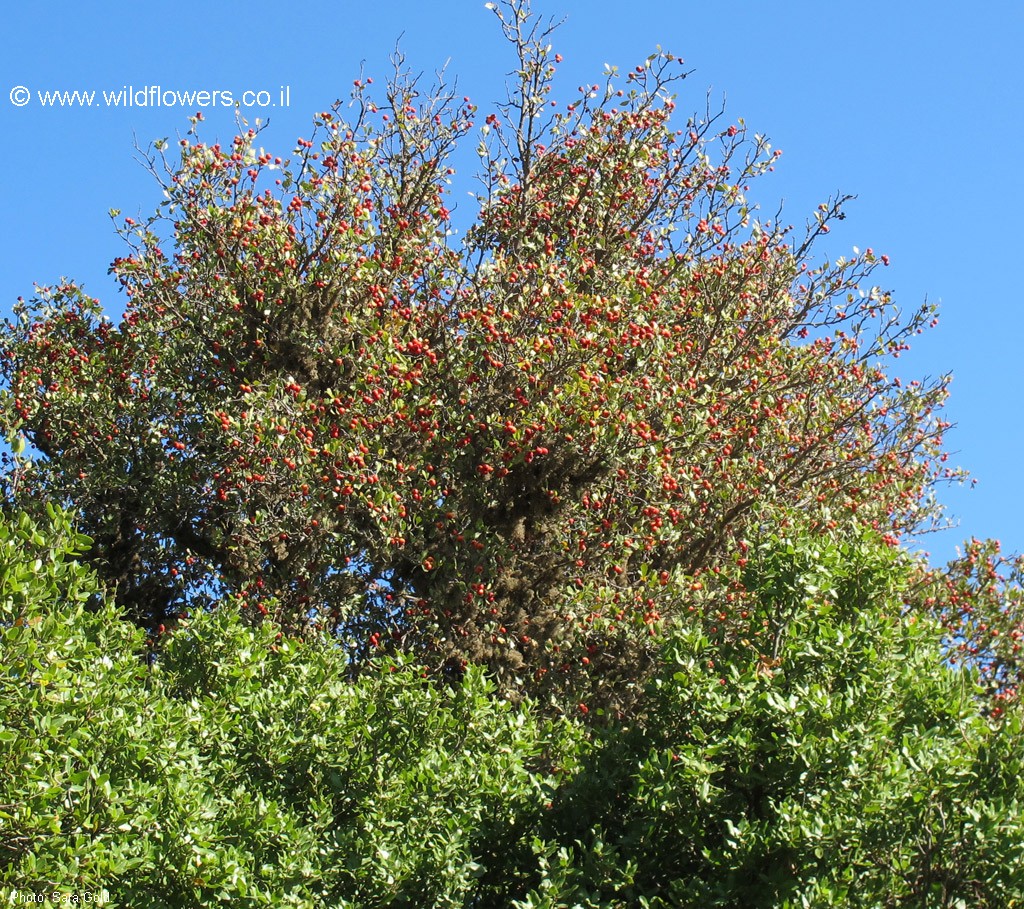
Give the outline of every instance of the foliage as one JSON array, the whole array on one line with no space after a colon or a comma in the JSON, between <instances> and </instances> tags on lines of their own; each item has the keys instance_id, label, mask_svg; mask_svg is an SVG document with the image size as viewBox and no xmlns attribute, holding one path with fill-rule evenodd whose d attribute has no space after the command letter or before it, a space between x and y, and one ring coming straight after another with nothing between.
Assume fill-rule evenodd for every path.
<instances>
[{"instance_id":1,"label":"foliage","mask_svg":"<svg viewBox=\"0 0 1024 909\"><path fill-rule=\"evenodd\" d=\"M30 893L95 893L112 906L712 906L1007 906L1024 897L1024 728L1018 703L999 719L980 715L971 674L942 665L935 627L900 613L908 568L890 548L868 540L843 543L801 533L767 540L750 555L749 639L713 638L692 627L673 631L640 715L588 731L579 719L541 720L531 704L500 700L478 666L448 687L403 664L380 658L352 682L342 648L288 639L268 624L252 628L235 608L197 613L150 660L142 633L90 598L97 585L70 556L83 544L57 512L40 527L20 516L1 523L0 884ZM774 628L775 655L752 646L756 632Z\"/></svg>"},{"instance_id":2,"label":"foliage","mask_svg":"<svg viewBox=\"0 0 1024 909\"><path fill-rule=\"evenodd\" d=\"M632 731L614 730L558 795L542 844L543 881L523 904L532 907L581 906L805 907L866 906L1009 906L1024 898L1024 787L1019 774L1024 733L1019 703L1011 706L1001 722L981 716L972 673L940 667L939 631L931 622L901 613L901 598L912 575L890 551L868 544L843 545L807 536L769 541L755 557L758 595L750 613L750 636L787 618L775 652L766 653L689 629L674 638L646 715Z\"/></svg>"},{"instance_id":3,"label":"foliage","mask_svg":"<svg viewBox=\"0 0 1024 909\"><path fill-rule=\"evenodd\" d=\"M155 662L147 660L141 632L119 619L112 605L89 611L81 605L96 584L71 560L65 517L39 531L25 518L0 526L4 554L0 702L0 882L30 893L107 893L112 905L135 906L311 906L457 906L482 889L483 862L501 862L505 887L516 877L508 848L536 800L550 754L571 749L581 734L565 724L556 727L493 697L493 687L476 668L453 690L440 688L411 668L385 663L352 684L341 649L284 640L270 627L246 627L235 609L200 614L170 640Z\"/></svg>"},{"instance_id":4,"label":"foliage","mask_svg":"<svg viewBox=\"0 0 1024 909\"><path fill-rule=\"evenodd\" d=\"M230 596L251 616L270 614L289 632L334 634L357 663L385 650L404 651L455 678L469 662L486 664L505 692L588 691L587 703L627 705L656 661L659 629L698 590L735 586L752 531L781 512L800 511L822 529L873 526L892 539L934 516L928 493L940 471L944 381L903 383L884 368L933 317L930 307L903 316L871 278L885 258L869 250L829 262L812 251L845 200L825 202L802 238L779 222L757 220L747 187L778 159L765 139L709 110L678 126L671 121L682 61L661 52L625 75L614 70L561 106L551 96L558 55L522 0L493 7L518 60L510 99L478 123L476 108L442 84L424 89L399 66L376 101L368 79L357 80L350 103L321 114L286 162L257 146L258 130L245 128L227 147L200 142L197 118L174 159L160 142L149 159L167 197L152 219L121 222L128 253L111 265L128 301L117 325L73 282L40 289L2 333L2 424L27 438L35 454L8 493L25 510L45 500L74 506L96 545L87 558L123 611L154 635L181 614ZM480 137L479 213L460 244L453 241L450 155L475 131Z\"/></svg>"},{"instance_id":5,"label":"foliage","mask_svg":"<svg viewBox=\"0 0 1024 909\"><path fill-rule=\"evenodd\" d=\"M1024 706L1018 701L1021 565L977 541L943 573L930 572L899 549L900 536L938 517L930 491L942 477L945 381L904 383L886 372L933 311L902 315L872 276L887 260L870 250L828 262L812 251L846 200L825 202L802 238L777 221L757 221L748 186L778 159L766 140L712 111L672 124L681 61L660 52L624 76L613 69L563 107L551 100L558 55L523 0L491 7L518 60L510 98L476 124L476 108L440 84L425 90L398 63L378 102L365 78L283 160L265 152L247 124L227 149L200 141L198 115L173 160L164 141L148 154L166 200L151 219L120 225L129 250L111 266L128 300L117 325L73 282L40 289L0 331L0 422L9 439L0 530L0 883L31 893L104 893L112 905L584 907L1008 906L1024 900ZM481 166L478 213L459 243L449 208L453 152L475 131Z\"/></svg>"},{"instance_id":6,"label":"foliage","mask_svg":"<svg viewBox=\"0 0 1024 909\"><path fill-rule=\"evenodd\" d=\"M998 541L972 539L966 543L961 554L940 571L926 570L921 572L911 598L914 608L928 612L936 616L946 630L951 663L963 662L980 670L994 703L991 709L997 715L1002 712L1001 702L1018 698L1024 667L1021 642L1024 637L1024 605L1021 600L1024 589L1024 556L1004 556Z\"/></svg>"}]
</instances>

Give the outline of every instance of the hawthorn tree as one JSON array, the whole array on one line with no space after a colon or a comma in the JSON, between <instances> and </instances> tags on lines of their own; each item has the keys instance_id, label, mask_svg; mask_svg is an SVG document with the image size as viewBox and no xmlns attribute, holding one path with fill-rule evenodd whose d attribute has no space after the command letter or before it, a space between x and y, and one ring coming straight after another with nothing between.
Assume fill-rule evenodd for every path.
<instances>
[{"instance_id":1,"label":"hawthorn tree","mask_svg":"<svg viewBox=\"0 0 1024 909\"><path fill-rule=\"evenodd\" d=\"M934 315L929 306L904 316L871 277L886 258L867 250L830 262L813 251L847 199L825 202L801 237L776 219L761 222L748 198L750 183L770 169L780 153L717 110L673 121L682 61L660 51L626 74L612 70L562 104L553 100L552 26L532 16L524 0L492 7L517 58L508 99L485 116L441 81L427 90L399 64L378 97L364 77L283 160L257 146L258 130L244 127L228 147L199 141L199 114L176 151L158 142L148 159L166 197L152 218L119 224L128 248L110 267L128 299L117 324L73 282L40 289L2 332L3 424L32 445L8 474L8 497L29 510L44 500L73 506L95 545L87 557L123 611L155 635L182 613L231 597L249 614L272 616L287 633L330 633L350 649L354 667L384 649L413 651L432 669L459 673L468 661L488 664L507 692L577 682L618 691L644 677L662 621L688 611L724 628L742 608L746 551L760 524L798 512L812 527L869 526L896 540L936 516L929 489L943 473L941 405L947 380L903 383L885 370ZM464 141L479 141L479 212L460 241L453 228L451 155Z\"/></svg>"},{"instance_id":2,"label":"hawthorn tree","mask_svg":"<svg viewBox=\"0 0 1024 909\"><path fill-rule=\"evenodd\" d=\"M922 568L917 574L916 581L907 597L907 606L914 611L929 613L936 617L945 631L950 663L965 665L978 670L992 701L986 709L998 717L1004 710L1004 702L1017 700L1024 671L1024 656L1021 643L1024 639L1024 555L1003 555L998 540L973 538L965 543L963 550L941 570Z\"/></svg>"}]
</instances>

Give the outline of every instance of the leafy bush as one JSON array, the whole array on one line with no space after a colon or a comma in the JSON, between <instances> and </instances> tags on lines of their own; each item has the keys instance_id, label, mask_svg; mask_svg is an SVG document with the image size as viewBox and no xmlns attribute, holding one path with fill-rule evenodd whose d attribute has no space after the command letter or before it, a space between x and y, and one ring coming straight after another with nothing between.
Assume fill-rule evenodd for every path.
<instances>
[{"instance_id":1,"label":"leafy bush","mask_svg":"<svg viewBox=\"0 0 1024 909\"><path fill-rule=\"evenodd\" d=\"M475 668L456 689L441 688L411 667L389 663L353 682L341 648L282 640L271 627L248 628L234 609L199 615L170 638L154 662L139 630L121 620L110 606L84 608L96 582L70 558L77 543L64 517L42 531L24 517L0 530L3 552L3 674L0 678L0 786L0 881L31 892L105 890L116 905L180 906L235 905L461 906L499 862L504 886L510 844L518 840L553 755L580 738L577 729L544 721L493 697L493 688Z\"/></svg>"},{"instance_id":2,"label":"leafy bush","mask_svg":"<svg viewBox=\"0 0 1024 909\"><path fill-rule=\"evenodd\" d=\"M941 666L940 630L927 621L903 614L900 601L910 574L892 550L863 542L841 545L810 535L801 539L774 539L753 556L748 580L756 585L748 637L735 642L711 639L698 629L677 633L643 718L630 730L613 729L558 795L543 839L544 880L524 903L528 906L979 906L1004 907L1024 897L1024 786L1021 774L1024 734L1019 706L997 722L980 714L974 675ZM757 648L765 628L777 629L779 646L765 653Z\"/></svg>"},{"instance_id":3,"label":"leafy bush","mask_svg":"<svg viewBox=\"0 0 1024 909\"><path fill-rule=\"evenodd\" d=\"M1024 733L1018 704L997 718L981 714L972 675L942 665L937 629L900 611L908 566L893 549L864 539L845 544L810 535L773 538L750 552L746 636L710 636L699 628L674 630L646 699L625 720L587 728L579 721L542 719L529 704L501 701L479 667L445 687L410 664L381 660L354 680L343 650L324 641L292 642L267 625L251 628L233 607L196 615L152 651L138 630L92 598L96 583L72 557L84 543L56 511L48 527L22 517L0 524L3 674L0 678L0 882L30 892L106 892L112 905L135 906L643 906L1005 906L1024 895Z\"/></svg>"}]
</instances>

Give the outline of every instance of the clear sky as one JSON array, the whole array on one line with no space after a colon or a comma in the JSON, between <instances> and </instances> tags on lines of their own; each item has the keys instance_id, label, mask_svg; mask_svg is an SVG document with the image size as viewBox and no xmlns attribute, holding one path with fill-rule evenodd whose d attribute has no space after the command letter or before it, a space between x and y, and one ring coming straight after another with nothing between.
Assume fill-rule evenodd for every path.
<instances>
[{"instance_id":1,"label":"clear sky","mask_svg":"<svg viewBox=\"0 0 1024 909\"><path fill-rule=\"evenodd\" d=\"M1024 427L1019 400L1024 392L1024 304L1020 301L1021 219L1024 203L1021 50L1024 45L1024 4L1020 0L827 3L796 0L771 4L737 0L656 2L596 0L534 0L534 10L565 21L553 42L566 59L558 72L563 99L581 82L597 80L606 62L624 69L641 61L658 45L684 58L694 71L677 98L680 117L703 107L706 92L784 151L777 170L752 193L767 212L784 200L786 219L800 225L816 204L838 190L859 196L821 250L834 259L857 244L891 256L884 283L909 310L927 298L941 304L941 323L898 363L905 378L954 373L948 416L959 427L947 438L954 462L970 470L978 486L941 494L960 527L926 541L935 562L947 559L964 536L998 536L1008 550L1024 550ZM15 298L64 274L82 283L116 315L122 306L105 269L123 251L106 212L147 213L160 201L154 180L134 161L133 145L185 131L192 107L150 105L151 92L217 90L275 106L248 108L249 116L270 119L262 140L267 150L286 155L316 113L346 94L361 68L382 82L398 39L411 67L429 73L444 65L482 110L499 97L512 60L482 0L395 0L321 3L86 3L10 4L0 33L0 224L0 313L7 315ZM233 136L233 109L207 109L206 142ZM92 107L43 105L40 91L96 91ZM105 106L102 94L145 89L147 106ZM466 172L462 198L473 186Z\"/></svg>"}]
</instances>

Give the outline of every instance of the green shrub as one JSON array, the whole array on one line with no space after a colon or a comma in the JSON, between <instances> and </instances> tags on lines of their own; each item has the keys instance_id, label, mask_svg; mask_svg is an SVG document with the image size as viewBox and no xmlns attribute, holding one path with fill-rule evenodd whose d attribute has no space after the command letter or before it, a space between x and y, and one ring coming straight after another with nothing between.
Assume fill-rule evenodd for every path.
<instances>
[{"instance_id":1,"label":"green shrub","mask_svg":"<svg viewBox=\"0 0 1024 909\"><path fill-rule=\"evenodd\" d=\"M542 769L570 730L492 697L492 685L475 669L453 691L424 680L414 667L387 663L353 684L341 649L280 639L271 627L247 628L233 609L198 615L175 633L153 663L140 633L105 606L90 612L83 604L95 590L91 577L71 559L77 545L64 517L41 531L25 518L0 530L3 551L3 674L0 678L2 794L0 798L0 882L34 893L106 891L114 906L290 905L388 906L462 906L488 875L506 885L507 844L523 838L518 826L538 800ZM487 861L503 865L497 877Z\"/></svg>"},{"instance_id":2,"label":"green shrub","mask_svg":"<svg viewBox=\"0 0 1024 909\"><path fill-rule=\"evenodd\" d=\"M544 836L545 879L523 904L529 907L639 905L711 907L898 906L1007 906L1024 895L1024 785L1020 775L1024 741L1019 709L995 721L981 715L974 676L943 666L937 627L901 613L900 594L908 576L895 553L867 542L845 545L809 538L772 540L754 557L748 580L755 589L746 639L714 641L698 631L677 633L641 725L609 734L574 779L561 789ZM775 656L756 648L777 639Z\"/></svg>"},{"instance_id":3,"label":"green shrub","mask_svg":"<svg viewBox=\"0 0 1024 909\"><path fill-rule=\"evenodd\" d=\"M867 539L844 544L807 536L768 540L749 554L745 633L674 629L647 697L630 717L587 729L580 720L544 718L529 702L503 702L479 667L448 687L411 665L382 660L354 680L346 655L326 641L282 639L270 623L252 628L234 608L194 615L155 648L97 596L94 580L73 558L84 544L65 516L51 510L48 527L20 517L0 522L0 883L23 893L102 893L115 906L612 907L1009 906L1024 896L1024 731L1018 706L997 717L983 714L973 675L944 665L936 626L906 617L901 606L909 575L900 555Z\"/></svg>"}]
</instances>

